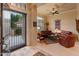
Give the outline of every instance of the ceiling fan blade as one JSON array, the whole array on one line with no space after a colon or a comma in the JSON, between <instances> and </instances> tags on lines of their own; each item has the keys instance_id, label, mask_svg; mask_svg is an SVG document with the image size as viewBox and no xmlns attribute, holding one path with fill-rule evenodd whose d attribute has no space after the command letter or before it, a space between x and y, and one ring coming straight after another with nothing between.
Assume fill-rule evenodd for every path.
<instances>
[{"instance_id":1,"label":"ceiling fan blade","mask_svg":"<svg viewBox=\"0 0 79 59\"><path fill-rule=\"evenodd\" d=\"M54 13L56 12L52 13L52 15L56 14Z\"/></svg>"},{"instance_id":2,"label":"ceiling fan blade","mask_svg":"<svg viewBox=\"0 0 79 59\"><path fill-rule=\"evenodd\" d=\"M54 12L57 14L59 14L59 12L57 11Z\"/></svg>"},{"instance_id":3,"label":"ceiling fan blade","mask_svg":"<svg viewBox=\"0 0 79 59\"><path fill-rule=\"evenodd\" d=\"M50 12L49 15L54 15L54 13Z\"/></svg>"}]
</instances>

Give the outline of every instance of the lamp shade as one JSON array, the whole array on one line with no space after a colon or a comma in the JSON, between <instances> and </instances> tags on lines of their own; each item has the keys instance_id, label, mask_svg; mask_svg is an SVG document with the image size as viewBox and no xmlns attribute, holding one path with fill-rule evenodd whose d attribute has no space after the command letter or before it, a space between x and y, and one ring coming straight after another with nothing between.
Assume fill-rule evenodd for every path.
<instances>
[{"instance_id":1,"label":"lamp shade","mask_svg":"<svg viewBox=\"0 0 79 59\"><path fill-rule=\"evenodd\" d=\"M55 33L61 33L61 30L57 29L55 29Z\"/></svg>"}]
</instances>

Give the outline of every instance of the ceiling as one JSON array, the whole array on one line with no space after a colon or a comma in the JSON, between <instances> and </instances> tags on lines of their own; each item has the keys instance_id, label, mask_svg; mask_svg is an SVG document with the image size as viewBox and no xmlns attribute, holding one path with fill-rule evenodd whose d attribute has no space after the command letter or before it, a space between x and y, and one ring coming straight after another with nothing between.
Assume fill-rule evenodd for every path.
<instances>
[{"instance_id":1,"label":"ceiling","mask_svg":"<svg viewBox=\"0 0 79 59\"><path fill-rule=\"evenodd\" d=\"M45 5L47 3L33 3L38 6L36 7L39 7Z\"/></svg>"},{"instance_id":2,"label":"ceiling","mask_svg":"<svg viewBox=\"0 0 79 59\"><path fill-rule=\"evenodd\" d=\"M44 16L49 14L50 12L51 10L52 12L52 8L54 8L58 10L60 12L62 12L74 9L76 8L76 4L74 3L38 3L36 4L37 6L37 14L40 15L44 15Z\"/></svg>"}]
</instances>

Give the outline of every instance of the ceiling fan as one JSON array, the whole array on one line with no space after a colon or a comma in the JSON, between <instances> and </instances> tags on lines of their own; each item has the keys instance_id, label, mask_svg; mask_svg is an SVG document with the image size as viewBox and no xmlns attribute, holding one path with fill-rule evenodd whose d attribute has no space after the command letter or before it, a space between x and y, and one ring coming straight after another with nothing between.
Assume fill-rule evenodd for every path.
<instances>
[{"instance_id":1,"label":"ceiling fan","mask_svg":"<svg viewBox=\"0 0 79 59\"><path fill-rule=\"evenodd\" d=\"M51 15L55 15L59 14L59 7L56 3L55 6L56 7L53 7L51 11L48 13Z\"/></svg>"},{"instance_id":2,"label":"ceiling fan","mask_svg":"<svg viewBox=\"0 0 79 59\"><path fill-rule=\"evenodd\" d=\"M52 11L50 11L50 14L55 15L55 14L59 14L59 11L57 10L54 9L56 8L52 8Z\"/></svg>"}]
</instances>

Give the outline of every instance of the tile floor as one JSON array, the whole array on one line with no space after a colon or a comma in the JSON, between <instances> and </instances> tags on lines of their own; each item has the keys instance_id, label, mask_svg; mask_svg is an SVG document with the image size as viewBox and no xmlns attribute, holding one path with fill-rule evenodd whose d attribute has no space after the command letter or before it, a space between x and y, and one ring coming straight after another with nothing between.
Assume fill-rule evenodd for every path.
<instances>
[{"instance_id":1,"label":"tile floor","mask_svg":"<svg viewBox=\"0 0 79 59\"><path fill-rule=\"evenodd\" d=\"M39 43L35 46L30 46L22 48L11 53L11 56L33 56L35 53L40 52L41 52L47 56L79 56L79 42L76 42L76 45L74 47L70 48L66 48L62 46L58 43L53 44L49 44L47 45L43 43L41 44Z\"/></svg>"}]
</instances>

